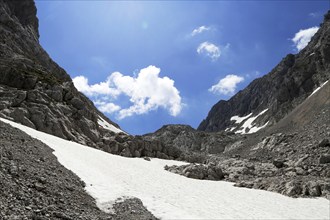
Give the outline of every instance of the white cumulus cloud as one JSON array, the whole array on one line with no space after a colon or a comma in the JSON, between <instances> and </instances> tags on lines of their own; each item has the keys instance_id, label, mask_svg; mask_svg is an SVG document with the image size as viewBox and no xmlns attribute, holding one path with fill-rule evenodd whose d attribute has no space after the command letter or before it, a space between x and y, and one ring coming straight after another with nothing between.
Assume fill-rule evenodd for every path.
<instances>
[{"instance_id":1,"label":"white cumulus cloud","mask_svg":"<svg viewBox=\"0 0 330 220\"><path fill-rule=\"evenodd\" d=\"M309 43L311 39L317 31L318 31L319 27L312 27L310 28L301 30L295 34L294 38L291 39L293 42L297 50L299 51L306 47L308 43Z\"/></svg>"},{"instance_id":2,"label":"white cumulus cloud","mask_svg":"<svg viewBox=\"0 0 330 220\"><path fill-rule=\"evenodd\" d=\"M106 113L107 113L111 114L120 110L121 108L121 107L115 104L110 102L100 101L96 101L94 102L98 109L103 112Z\"/></svg>"},{"instance_id":3,"label":"white cumulus cloud","mask_svg":"<svg viewBox=\"0 0 330 220\"><path fill-rule=\"evenodd\" d=\"M104 82L96 83L98 84L89 85L88 80L86 77L82 76L78 76L72 79L75 86L79 91L84 93L89 96L108 95L114 97L115 97L120 94L120 91L119 91L111 86L111 81L110 77Z\"/></svg>"},{"instance_id":4,"label":"white cumulus cloud","mask_svg":"<svg viewBox=\"0 0 330 220\"><path fill-rule=\"evenodd\" d=\"M117 100L119 95L124 95L128 97L132 105L127 108L123 108L113 102L109 103L103 101L99 101L95 103L101 111L110 113L117 112L118 119L123 119L123 118L135 115L144 114L161 107L167 110L171 116L176 116L181 112L183 104L178 90L174 85L174 81L167 77L159 77L160 69L154 66L149 66L141 70L135 77L124 75L118 72L114 72L107 78L105 82L101 82L90 86L86 77L82 76L74 77L73 82L78 90L90 96L101 97L100 100L105 100L109 98L113 100Z\"/></svg>"},{"instance_id":5,"label":"white cumulus cloud","mask_svg":"<svg viewBox=\"0 0 330 220\"><path fill-rule=\"evenodd\" d=\"M209 90L209 91L213 93L218 94L230 95L234 93L237 87L237 84L243 81L244 81L244 77L239 76L231 74L229 75L228 75L224 78L220 80L219 81L218 83L212 86Z\"/></svg>"},{"instance_id":6,"label":"white cumulus cloud","mask_svg":"<svg viewBox=\"0 0 330 220\"><path fill-rule=\"evenodd\" d=\"M208 31L212 28L204 26L201 26L195 29L191 32L191 36L194 36L201 33L205 31Z\"/></svg>"},{"instance_id":7,"label":"white cumulus cloud","mask_svg":"<svg viewBox=\"0 0 330 220\"><path fill-rule=\"evenodd\" d=\"M197 51L198 54L203 54L211 58L213 62L214 61L215 61L220 57L221 53L220 48L214 44L207 42L203 42L198 46Z\"/></svg>"}]
</instances>

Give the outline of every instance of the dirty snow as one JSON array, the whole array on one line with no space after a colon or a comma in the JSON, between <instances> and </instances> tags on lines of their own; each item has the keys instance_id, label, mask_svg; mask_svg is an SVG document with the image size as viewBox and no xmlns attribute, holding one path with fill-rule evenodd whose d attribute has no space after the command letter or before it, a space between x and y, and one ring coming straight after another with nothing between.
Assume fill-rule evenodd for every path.
<instances>
[{"instance_id":1,"label":"dirty snow","mask_svg":"<svg viewBox=\"0 0 330 220\"><path fill-rule=\"evenodd\" d=\"M329 201L323 198L313 199L301 198L297 199L288 197L275 193L259 190L233 187L232 183L221 181L211 181L191 179L168 172L163 169L164 165L183 164L183 162L155 159L148 161L138 158L127 158L114 155L73 142L67 141L51 135L43 133L19 124L0 118L0 120L20 129L35 138L40 140L53 149L55 155L61 164L75 173L86 183L86 191L95 198L99 207L106 211L110 209L114 201L125 196L140 198L146 207L157 217L163 219L329 219Z\"/></svg>"},{"instance_id":2,"label":"dirty snow","mask_svg":"<svg viewBox=\"0 0 330 220\"><path fill-rule=\"evenodd\" d=\"M113 125L104 120L103 118L99 116L98 123L100 126L104 128L113 132L117 133L124 132L118 128L117 128Z\"/></svg>"}]
</instances>

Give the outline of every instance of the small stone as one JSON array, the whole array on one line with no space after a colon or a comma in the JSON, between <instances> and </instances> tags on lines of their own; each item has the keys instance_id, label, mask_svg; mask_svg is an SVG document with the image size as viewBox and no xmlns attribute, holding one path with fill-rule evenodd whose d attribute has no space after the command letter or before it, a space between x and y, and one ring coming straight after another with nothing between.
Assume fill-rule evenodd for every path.
<instances>
[{"instance_id":1,"label":"small stone","mask_svg":"<svg viewBox=\"0 0 330 220\"><path fill-rule=\"evenodd\" d=\"M295 169L296 171L295 172L299 175L304 175L305 173L305 171L300 167L296 167Z\"/></svg>"},{"instance_id":2,"label":"small stone","mask_svg":"<svg viewBox=\"0 0 330 220\"><path fill-rule=\"evenodd\" d=\"M42 191L46 189L46 187L40 183L36 183L35 182L34 187L37 191Z\"/></svg>"},{"instance_id":3,"label":"small stone","mask_svg":"<svg viewBox=\"0 0 330 220\"><path fill-rule=\"evenodd\" d=\"M144 157L143 159L147 161L151 161L152 160L148 157Z\"/></svg>"},{"instance_id":4,"label":"small stone","mask_svg":"<svg viewBox=\"0 0 330 220\"><path fill-rule=\"evenodd\" d=\"M31 210L33 209L29 206L26 206L25 209L27 210Z\"/></svg>"}]
</instances>

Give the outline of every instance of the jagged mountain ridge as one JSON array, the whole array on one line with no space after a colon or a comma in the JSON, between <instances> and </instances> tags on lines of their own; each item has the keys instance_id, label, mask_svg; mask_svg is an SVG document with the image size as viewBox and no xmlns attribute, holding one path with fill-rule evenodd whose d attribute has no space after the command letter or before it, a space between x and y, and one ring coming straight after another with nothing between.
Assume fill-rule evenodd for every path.
<instances>
[{"instance_id":1,"label":"jagged mountain ridge","mask_svg":"<svg viewBox=\"0 0 330 220\"><path fill-rule=\"evenodd\" d=\"M215 131L228 130L236 132L246 133L250 130L242 131L242 125L245 121L244 119L240 124L230 119L234 116L244 117L252 113L251 117L256 116L263 111L266 111L254 121L255 127L268 126L275 124L309 96L313 91L323 83L330 78L330 11L324 16L324 22L318 31L313 37L308 45L296 55L289 54L268 74L251 82L246 88L239 92L227 101L222 100L213 106L205 120L198 126L198 130L207 131Z\"/></svg>"}]
</instances>

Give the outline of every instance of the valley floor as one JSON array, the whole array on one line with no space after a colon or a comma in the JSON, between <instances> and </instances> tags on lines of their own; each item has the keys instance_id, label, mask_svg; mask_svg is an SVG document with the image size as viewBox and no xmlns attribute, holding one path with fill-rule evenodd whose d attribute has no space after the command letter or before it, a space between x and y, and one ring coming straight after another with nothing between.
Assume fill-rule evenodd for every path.
<instances>
[{"instance_id":1,"label":"valley floor","mask_svg":"<svg viewBox=\"0 0 330 220\"><path fill-rule=\"evenodd\" d=\"M291 198L275 193L259 190L234 187L232 183L221 181L211 181L191 179L165 171L164 165L182 165L184 162L157 159L145 160L141 158L127 158L114 155L43 133L7 120L1 120L25 132L35 138L40 140L54 150L54 154L62 165L72 171L85 182L87 192L96 199L98 207L107 212L111 212L113 203L130 197L139 198L150 212L157 217L163 219L330 219L330 201L323 198L312 199L300 198Z\"/></svg>"}]
</instances>

